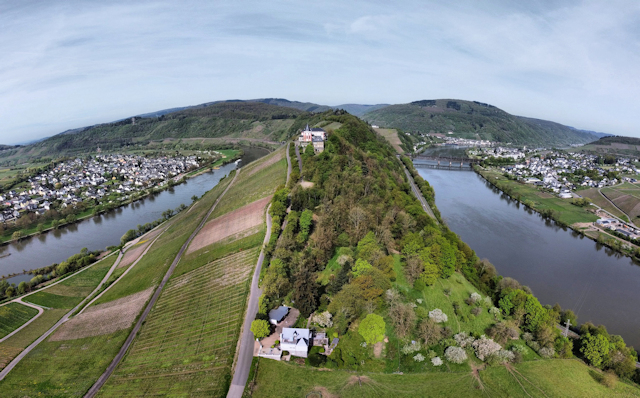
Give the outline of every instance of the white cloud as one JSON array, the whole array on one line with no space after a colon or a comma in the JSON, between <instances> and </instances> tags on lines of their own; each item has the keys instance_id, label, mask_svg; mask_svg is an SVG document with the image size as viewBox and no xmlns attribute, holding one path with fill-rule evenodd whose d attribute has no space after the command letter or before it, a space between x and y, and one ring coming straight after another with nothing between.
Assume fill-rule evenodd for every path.
<instances>
[{"instance_id":1,"label":"white cloud","mask_svg":"<svg viewBox=\"0 0 640 398\"><path fill-rule=\"evenodd\" d=\"M280 97L326 104L400 102L429 98L459 98L489 102L510 112L613 133L639 135L636 119L640 106L636 100L640 85L640 3L629 1L607 2L580 1L519 3L515 2L340 2L304 5L290 1L260 2L94 2L23 2L0 5L0 25L4 27L0 47L0 143L17 142L92 123L108 121L153 110L230 98Z\"/></svg>"}]
</instances>

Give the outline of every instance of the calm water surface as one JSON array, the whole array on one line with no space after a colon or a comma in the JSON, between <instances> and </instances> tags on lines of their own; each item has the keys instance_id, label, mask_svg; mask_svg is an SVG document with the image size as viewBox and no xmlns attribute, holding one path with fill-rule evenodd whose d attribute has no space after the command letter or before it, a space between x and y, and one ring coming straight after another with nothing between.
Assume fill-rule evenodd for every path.
<instances>
[{"instance_id":1,"label":"calm water surface","mask_svg":"<svg viewBox=\"0 0 640 398\"><path fill-rule=\"evenodd\" d=\"M416 162L417 171L435 188L437 206L449 227L474 249L479 257L488 259L501 275L512 277L531 288L542 304L560 304L563 308L572 309L578 316L580 324L587 321L606 325L610 333L621 335L628 344L640 348L640 308L639 304L640 268L637 263L569 230L565 230L518 205L495 189L474 172L423 168Z\"/></svg>"},{"instance_id":2,"label":"calm water surface","mask_svg":"<svg viewBox=\"0 0 640 398\"><path fill-rule=\"evenodd\" d=\"M0 246L0 256L11 254L0 259L0 276L38 268L62 261L86 247L90 250L98 250L113 245L119 244L121 236L128 230L162 217L162 212L168 209L174 209L183 203L187 205L191 203L191 197L195 195L200 196L217 185L219 180L237 167L232 163L211 172L204 173L188 180L184 183L157 194L147 197L136 202L119 208L109 213L87 219L81 222L11 244ZM245 154L240 165L246 164L267 154L266 150L258 148L243 148ZM30 280L32 275L20 275L8 280L13 283Z\"/></svg>"}]
</instances>

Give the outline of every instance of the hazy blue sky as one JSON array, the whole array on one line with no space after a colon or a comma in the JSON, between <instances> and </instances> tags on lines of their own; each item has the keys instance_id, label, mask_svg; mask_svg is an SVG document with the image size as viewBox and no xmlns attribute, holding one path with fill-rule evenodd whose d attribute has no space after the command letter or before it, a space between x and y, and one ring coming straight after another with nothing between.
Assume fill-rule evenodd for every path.
<instances>
[{"instance_id":1,"label":"hazy blue sky","mask_svg":"<svg viewBox=\"0 0 640 398\"><path fill-rule=\"evenodd\" d=\"M274 97L332 105L344 103L403 103L421 99L454 98L488 102L514 114L547 119L582 128L627 135L639 135L640 96L640 1L422 1L317 2L299 1L134 1L5 1L0 2L0 143L16 143L50 135L69 129L162 109L217 100Z\"/></svg>"}]
</instances>

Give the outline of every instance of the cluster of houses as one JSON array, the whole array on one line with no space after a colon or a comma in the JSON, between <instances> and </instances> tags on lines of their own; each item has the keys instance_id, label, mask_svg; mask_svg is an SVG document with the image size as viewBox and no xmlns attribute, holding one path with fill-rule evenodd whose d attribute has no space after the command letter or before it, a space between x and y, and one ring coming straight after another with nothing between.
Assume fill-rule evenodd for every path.
<instances>
[{"instance_id":1,"label":"cluster of houses","mask_svg":"<svg viewBox=\"0 0 640 398\"><path fill-rule=\"evenodd\" d=\"M100 155L87 159L80 158L59 163L53 168L28 179L29 188L9 191L0 195L0 222L14 221L27 211L41 214L53 208L63 208L87 200L99 200L112 194L125 195L160 184L167 180L199 166L196 156L147 158L143 156L110 154L111 155Z\"/></svg>"},{"instance_id":2,"label":"cluster of houses","mask_svg":"<svg viewBox=\"0 0 640 398\"><path fill-rule=\"evenodd\" d=\"M570 193L580 187L591 188L600 188L615 185L621 181L616 178L608 178L607 175L612 171L628 174L636 174L640 171L633 165L631 159L618 159L616 164L607 170L598 163L598 157L593 155L578 153L570 155L564 153L552 152L544 156L532 157L512 166L501 167L503 171L527 183L538 185L559 194L563 198L570 198L574 196ZM636 182L635 178L623 177L623 181ZM590 177L584 174L596 175L599 177Z\"/></svg>"},{"instance_id":3,"label":"cluster of houses","mask_svg":"<svg viewBox=\"0 0 640 398\"><path fill-rule=\"evenodd\" d=\"M488 157L511 159L515 160L524 159L527 153L530 153L534 151L526 148L527 147L519 148L515 148L505 147L497 146L499 147L487 148L478 148L474 150L469 152L471 155L480 156L484 158L490 158Z\"/></svg>"},{"instance_id":4,"label":"cluster of houses","mask_svg":"<svg viewBox=\"0 0 640 398\"><path fill-rule=\"evenodd\" d=\"M614 231L626 236L632 239L636 239L640 238L640 229L639 229L633 225L626 223L614 218L602 218L595 221L596 226Z\"/></svg>"},{"instance_id":5,"label":"cluster of houses","mask_svg":"<svg viewBox=\"0 0 640 398\"><path fill-rule=\"evenodd\" d=\"M313 145L314 151L316 153L321 153L324 149L324 144L326 140L327 136L326 131L321 128L310 128L308 123L305 128L301 133L296 143L296 145L306 148L307 145Z\"/></svg>"},{"instance_id":6,"label":"cluster of houses","mask_svg":"<svg viewBox=\"0 0 640 398\"><path fill-rule=\"evenodd\" d=\"M339 342L339 338L333 338L330 344L325 332L316 332L307 328L299 328L287 327L287 322L284 321L289 313L290 308L285 306L281 306L269 312L269 322L276 327L275 335L279 337L279 339L274 346L264 347L261 342L258 342L259 346L255 355L261 357L277 360L289 360L291 356L307 358L310 350L312 346L319 346L324 348L323 355L330 355L336 347ZM268 338L263 341L272 341Z\"/></svg>"}]
</instances>

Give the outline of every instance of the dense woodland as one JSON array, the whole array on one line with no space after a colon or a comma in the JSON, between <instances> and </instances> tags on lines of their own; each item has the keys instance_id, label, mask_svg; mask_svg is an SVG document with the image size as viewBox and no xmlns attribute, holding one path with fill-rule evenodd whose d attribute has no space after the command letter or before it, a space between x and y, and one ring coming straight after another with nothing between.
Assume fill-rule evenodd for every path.
<instances>
[{"instance_id":1,"label":"dense woodland","mask_svg":"<svg viewBox=\"0 0 640 398\"><path fill-rule=\"evenodd\" d=\"M421 363L427 355L435 367L441 365L445 359L450 366L464 363L472 356L488 366L521 361L526 357L563 358L579 357L589 364L626 379L637 378L635 368L636 352L626 346L621 337L609 335L603 326L581 325L581 339L573 340L562 336L556 325L569 320L574 326L578 322L572 311L550 306L543 306L527 287L510 278L501 278L490 263L479 259L471 248L445 226L428 217L412 194L399 161L389 144L374 133L366 123L348 114L329 112L323 118L342 123L342 127L330 133L324 153L305 151L302 157L304 179L315 184L306 190L294 182L288 187L281 187L274 196L270 212L274 220L272 238L267 249L271 264L263 270L261 285L263 289L258 320L265 319L269 310L283 303L300 309L302 319L314 314L313 322L342 339L337 349L328 357L312 354L308 360L311 365L334 368L361 369L369 355L365 346L379 342L386 335L399 344L388 344L387 362L391 363L403 353L411 362ZM453 313L445 314L438 308L424 308L419 293L439 288L444 281L460 280L462 274L478 290L462 302L454 301ZM434 193L429 184L418 176L408 159L404 159L427 200L434 206ZM454 330L447 322L448 317L463 325L483 324L481 330ZM328 266L336 266L335 272L327 273ZM386 371L397 370L389 364ZM329 275L324 284L320 278Z\"/></svg>"}]
</instances>

